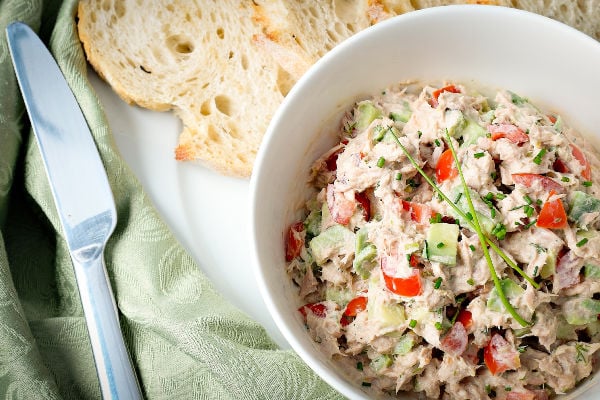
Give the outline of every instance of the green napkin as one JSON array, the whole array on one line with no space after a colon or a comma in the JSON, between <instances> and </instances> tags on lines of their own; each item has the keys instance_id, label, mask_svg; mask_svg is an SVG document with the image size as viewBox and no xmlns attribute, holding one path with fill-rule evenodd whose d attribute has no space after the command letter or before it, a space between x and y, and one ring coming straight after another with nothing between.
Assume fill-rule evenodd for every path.
<instances>
[{"instance_id":1,"label":"green napkin","mask_svg":"<svg viewBox=\"0 0 600 400\"><path fill-rule=\"evenodd\" d=\"M291 351L279 350L262 327L224 300L215 290L159 217L134 176L119 156L100 104L86 77L86 63L76 32L77 1L0 0L0 297L0 399L98 399L100 392L71 262L61 231L40 155L29 129L29 124L14 76L5 38L5 28L12 21L20 20L30 25L49 46L71 85L90 125L110 179L116 202L119 222L106 250L106 265L120 313L122 327L145 397L151 399L336 399L341 396L321 380Z\"/></svg>"}]
</instances>

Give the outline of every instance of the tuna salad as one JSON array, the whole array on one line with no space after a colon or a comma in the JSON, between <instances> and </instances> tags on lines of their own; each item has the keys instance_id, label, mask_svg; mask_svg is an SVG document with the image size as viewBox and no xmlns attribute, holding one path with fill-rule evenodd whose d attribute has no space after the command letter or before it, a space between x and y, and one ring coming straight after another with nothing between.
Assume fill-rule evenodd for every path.
<instances>
[{"instance_id":1,"label":"tuna salad","mask_svg":"<svg viewBox=\"0 0 600 400\"><path fill-rule=\"evenodd\" d=\"M315 193L285 234L285 253L288 273L302 301L298 311L316 345L355 383L374 393L399 394L409 392L423 399L546 399L570 391L596 370L600 336L600 182L595 174L598 161L590 146L555 113L543 111L527 99L505 89L486 94L459 83L434 86L408 83L396 85L354 105L339 124L339 142L313 164L311 174Z\"/></svg>"}]
</instances>

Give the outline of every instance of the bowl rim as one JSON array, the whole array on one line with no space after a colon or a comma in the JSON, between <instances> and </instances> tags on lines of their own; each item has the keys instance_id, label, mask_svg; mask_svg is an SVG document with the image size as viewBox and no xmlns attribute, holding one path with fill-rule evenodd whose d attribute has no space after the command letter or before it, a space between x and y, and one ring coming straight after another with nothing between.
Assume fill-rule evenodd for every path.
<instances>
[{"instance_id":1,"label":"bowl rim","mask_svg":"<svg viewBox=\"0 0 600 400\"><path fill-rule=\"evenodd\" d=\"M277 309L275 299L268 288L265 270L268 266L264 265L257 243L259 239L257 228L261 222L257 220L257 211L260 206L258 187L263 179L262 168L269 155L269 144L284 121L290 105L296 102L306 84L318 78L319 71L330 63L341 53L346 52L348 48L379 31L386 30L389 26L422 19L434 18L443 15L448 18L467 14L478 15L498 14L501 18L516 17L526 18L538 24L542 24L555 31L565 35L571 35L573 40L580 41L600 53L600 42L583 32L558 20L525 10L504 6L469 4L460 4L431 7L407 12L378 23L358 32L340 43L313 64L300 78L285 97L273 116L265 133L258 151L249 184L249 218L248 231L251 244L251 262L255 278L262 298L277 327L291 347L310 368L322 379L344 396L351 398L369 398L359 388L348 381L342 381L330 371L322 367L320 362L310 352L306 350L286 323ZM563 400L571 398L568 394ZM597 372L596 377L600 376Z\"/></svg>"}]
</instances>

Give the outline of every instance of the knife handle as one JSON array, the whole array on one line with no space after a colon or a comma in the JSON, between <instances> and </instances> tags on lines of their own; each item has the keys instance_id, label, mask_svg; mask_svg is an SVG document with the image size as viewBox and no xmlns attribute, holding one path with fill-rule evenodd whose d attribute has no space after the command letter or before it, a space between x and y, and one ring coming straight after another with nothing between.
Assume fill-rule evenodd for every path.
<instances>
[{"instance_id":1,"label":"knife handle","mask_svg":"<svg viewBox=\"0 0 600 400\"><path fill-rule=\"evenodd\" d=\"M117 309L107 275L102 250L96 257L79 260L73 257L74 268L90 339L103 399L142 399L141 391L128 353L126 348L120 327Z\"/></svg>"}]
</instances>

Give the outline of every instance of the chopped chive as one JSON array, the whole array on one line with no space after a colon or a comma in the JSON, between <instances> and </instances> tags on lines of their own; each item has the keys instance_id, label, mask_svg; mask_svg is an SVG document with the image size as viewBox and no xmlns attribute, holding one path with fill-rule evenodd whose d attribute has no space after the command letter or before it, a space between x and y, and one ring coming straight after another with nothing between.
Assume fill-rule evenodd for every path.
<instances>
[{"instance_id":1,"label":"chopped chive","mask_svg":"<svg viewBox=\"0 0 600 400\"><path fill-rule=\"evenodd\" d=\"M467 285L468 284L472 286L475 285L475 281L471 278L470 277L467 281Z\"/></svg>"},{"instance_id":2,"label":"chopped chive","mask_svg":"<svg viewBox=\"0 0 600 400\"><path fill-rule=\"evenodd\" d=\"M407 185L410 187L415 188L419 186L418 182L415 180L411 178L407 180Z\"/></svg>"},{"instance_id":3,"label":"chopped chive","mask_svg":"<svg viewBox=\"0 0 600 400\"><path fill-rule=\"evenodd\" d=\"M435 145L439 147L440 145L441 147L441 144L439 140L440 139L435 139L434 144L435 142Z\"/></svg>"},{"instance_id":4,"label":"chopped chive","mask_svg":"<svg viewBox=\"0 0 600 400\"><path fill-rule=\"evenodd\" d=\"M380 157L377 162L377 166L382 169L385 164L385 159L384 157Z\"/></svg>"},{"instance_id":5,"label":"chopped chive","mask_svg":"<svg viewBox=\"0 0 600 400\"><path fill-rule=\"evenodd\" d=\"M584 238L582 239L576 243L576 247L581 247L587 243L588 242L588 238Z\"/></svg>"},{"instance_id":6,"label":"chopped chive","mask_svg":"<svg viewBox=\"0 0 600 400\"><path fill-rule=\"evenodd\" d=\"M526 230L527 229L534 225L537 221L537 219L536 219L532 221L531 221L525 225Z\"/></svg>"},{"instance_id":7,"label":"chopped chive","mask_svg":"<svg viewBox=\"0 0 600 400\"><path fill-rule=\"evenodd\" d=\"M484 198L486 201L491 202L493 199L494 201L494 193L490 192L488 192Z\"/></svg>"},{"instance_id":8,"label":"chopped chive","mask_svg":"<svg viewBox=\"0 0 600 400\"><path fill-rule=\"evenodd\" d=\"M496 171L492 171L494 172L490 173L490 177L494 180L496 180L497 176L497 172Z\"/></svg>"},{"instance_id":9,"label":"chopped chive","mask_svg":"<svg viewBox=\"0 0 600 400\"><path fill-rule=\"evenodd\" d=\"M488 384L485 385L485 390L487 394L490 394L492 390L490 385Z\"/></svg>"},{"instance_id":10,"label":"chopped chive","mask_svg":"<svg viewBox=\"0 0 600 400\"><path fill-rule=\"evenodd\" d=\"M472 245L469 245L470 250L474 252L476 250L475 246L471 244Z\"/></svg>"},{"instance_id":11,"label":"chopped chive","mask_svg":"<svg viewBox=\"0 0 600 400\"><path fill-rule=\"evenodd\" d=\"M461 198L463 194L462 192L459 192L455 200L454 201L455 204L457 204Z\"/></svg>"},{"instance_id":12,"label":"chopped chive","mask_svg":"<svg viewBox=\"0 0 600 400\"><path fill-rule=\"evenodd\" d=\"M535 266L533 271L533 275L534 277L537 276L538 270L538 266Z\"/></svg>"},{"instance_id":13,"label":"chopped chive","mask_svg":"<svg viewBox=\"0 0 600 400\"><path fill-rule=\"evenodd\" d=\"M434 281L434 289L439 289L441 287L442 279L443 278L439 277Z\"/></svg>"},{"instance_id":14,"label":"chopped chive","mask_svg":"<svg viewBox=\"0 0 600 400\"><path fill-rule=\"evenodd\" d=\"M524 199L525 202L529 205L531 205L533 201L528 195L524 195L523 199Z\"/></svg>"},{"instance_id":15,"label":"chopped chive","mask_svg":"<svg viewBox=\"0 0 600 400\"><path fill-rule=\"evenodd\" d=\"M416 133L418 134L418 138L421 138L422 134L422 133L423 132L419 131Z\"/></svg>"},{"instance_id":16,"label":"chopped chive","mask_svg":"<svg viewBox=\"0 0 600 400\"><path fill-rule=\"evenodd\" d=\"M496 211L495 208L491 207L490 212L491 218L494 219L496 215Z\"/></svg>"},{"instance_id":17,"label":"chopped chive","mask_svg":"<svg viewBox=\"0 0 600 400\"><path fill-rule=\"evenodd\" d=\"M437 243L436 247L438 248L442 248L446 245L442 242L438 242L440 243Z\"/></svg>"},{"instance_id":18,"label":"chopped chive","mask_svg":"<svg viewBox=\"0 0 600 400\"><path fill-rule=\"evenodd\" d=\"M561 179L562 182L569 182L570 180L570 178L566 176L562 176Z\"/></svg>"},{"instance_id":19,"label":"chopped chive","mask_svg":"<svg viewBox=\"0 0 600 400\"><path fill-rule=\"evenodd\" d=\"M415 328L417 324L417 321L415 319L411 319L411 321L409 323L409 327L411 328Z\"/></svg>"},{"instance_id":20,"label":"chopped chive","mask_svg":"<svg viewBox=\"0 0 600 400\"><path fill-rule=\"evenodd\" d=\"M359 361L358 363L357 361L356 368L357 369L362 371L363 369L363 363Z\"/></svg>"},{"instance_id":21,"label":"chopped chive","mask_svg":"<svg viewBox=\"0 0 600 400\"><path fill-rule=\"evenodd\" d=\"M536 205L538 206L542 206L543 202L541 199L537 199L536 201Z\"/></svg>"},{"instance_id":22,"label":"chopped chive","mask_svg":"<svg viewBox=\"0 0 600 400\"><path fill-rule=\"evenodd\" d=\"M467 219L467 220L472 221L473 219L473 214L470 213L472 212L467 212L465 215Z\"/></svg>"},{"instance_id":23,"label":"chopped chive","mask_svg":"<svg viewBox=\"0 0 600 400\"><path fill-rule=\"evenodd\" d=\"M542 159L547 152L548 151L544 148L542 148L534 158L533 161L535 164L540 165L542 161Z\"/></svg>"},{"instance_id":24,"label":"chopped chive","mask_svg":"<svg viewBox=\"0 0 600 400\"><path fill-rule=\"evenodd\" d=\"M509 211L513 211L517 210L526 206L527 205L519 205L521 206L517 206L510 209Z\"/></svg>"},{"instance_id":25,"label":"chopped chive","mask_svg":"<svg viewBox=\"0 0 600 400\"><path fill-rule=\"evenodd\" d=\"M443 326L441 322L435 322L435 324L434 324L436 329L438 330L442 330L443 328Z\"/></svg>"},{"instance_id":26,"label":"chopped chive","mask_svg":"<svg viewBox=\"0 0 600 400\"><path fill-rule=\"evenodd\" d=\"M402 173L398 172L395 177L396 180L401 180L402 178Z\"/></svg>"},{"instance_id":27,"label":"chopped chive","mask_svg":"<svg viewBox=\"0 0 600 400\"><path fill-rule=\"evenodd\" d=\"M484 156L484 152L477 152L479 153L475 153L474 156L474 157L478 159L479 158L480 158Z\"/></svg>"},{"instance_id":28,"label":"chopped chive","mask_svg":"<svg viewBox=\"0 0 600 400\"><path fill-rule=\"evenodd\" d=\"M587 187L591 187L592 185L592 181L585 181L581 184L583 184L583 186Z\"/></svg>"},{"instance_id":29,"label":"chopped chive","mask_svg":"<svg viewBox=\"0 0 600 400\"><path fill-rule=\"evenodd\" d=\"M526 205L524 208L524 213L529 217L531 217L533 215L534 209L533 207Z\"/></svg>"},{"instance_id":30,"label":"chopped chive","mask_svg":"<svg viewBox=\"0 0 600 400\"><path fill-rule=\"evenodd\" d=\"M506 263L536 289L540 289L540 285L531 278L490 239L483 234L478 221L468 221L469 225L475 230L482 245L483 252L487 262L494 285L498 290L500 299L505 308L518 323L525 327L532 324L521 317L507 299L493 265L487 246L497 253ZM437 193L452 207L461 218L467 219L465 213L452 202L423 170L400 141L396 135L392 132L392 137L416 170L431 187ZM460 164L457 160L456 153L449 134L446 129L447 142L453 154L453 157L463 184L463 187L467 188ZM467 191L467 200L470 208L475 211Z\"/></svg>"},{"instance_id":31,"label":"chopped chive","mask_svg":"<svg viewBox=\"0 0 600 400\"><path fill-rule=\"evenodd\" d=\"M409 263L411 260L411 254L406 254L406 259Z\"/></svg>"},{"instance_id":32,"label":"chopped chive","mask_svg":"<svg viewBox=\"0 0 600 400\"><path fill-rule=\"evenodd\" d=\"M508 392L512 391L512 388L509 386L507 386L503 389Z\"/></svg>"},{"instance_id":33,"label":"chopped chive","mask_svg":"<svg viewBox=\"0 0 600 400\"><path fill-rule=\"evenodd\" d=\"M500 193L495 193L495 198L499 200L501 200L505 198L506 198L506 194L499 192Z\"/></svg>"}]
</instances>

